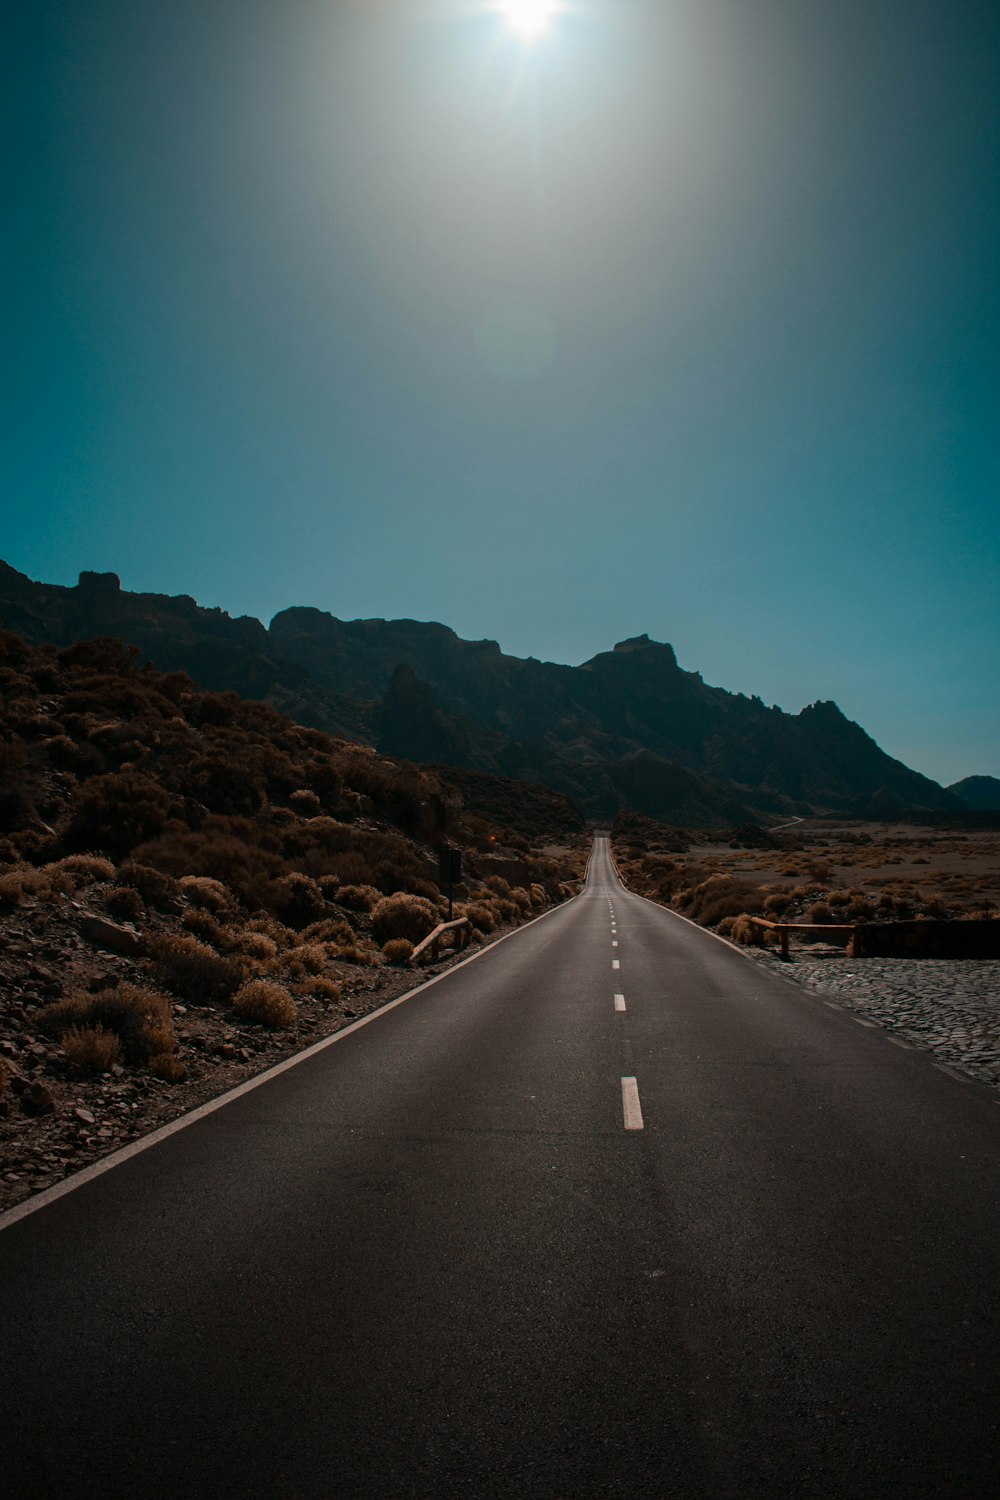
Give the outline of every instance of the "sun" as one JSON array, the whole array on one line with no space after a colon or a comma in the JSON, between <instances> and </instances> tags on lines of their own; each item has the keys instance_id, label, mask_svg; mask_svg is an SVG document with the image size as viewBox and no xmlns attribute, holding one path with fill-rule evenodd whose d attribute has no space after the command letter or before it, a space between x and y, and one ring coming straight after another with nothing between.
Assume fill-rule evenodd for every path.
<instances>
[{"instance_id":1,"label":"sun","mask_svg":"<svg viewBox=\"0 0 1000 1500\"><path fill-rule=\"evenodd\" d=\"M529 40L539 37L548 29L559 7L557 0L505 0L497 6L510 29L523 38Z\"/></svg>"}]
</instances>

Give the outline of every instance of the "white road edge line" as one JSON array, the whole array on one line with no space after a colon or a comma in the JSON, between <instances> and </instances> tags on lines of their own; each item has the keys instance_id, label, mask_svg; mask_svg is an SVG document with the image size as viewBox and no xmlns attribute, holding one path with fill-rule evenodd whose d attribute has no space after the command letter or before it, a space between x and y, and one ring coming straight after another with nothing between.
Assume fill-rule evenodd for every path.
<instances>
[{"instance_id":1,"label":"white road edge line","mask_svg":"<svg viewBox=\"0 0 1000 1500\"><path fill-rule=\"evenodd\" d=\"M579 898L579 893L501 937L444 971L302 1051L105 1157L0 1214L0 1232L202 1119L321 1052L447 978L461 968L480 959L502 943L553 915Z\"/></svg>"},{"instance_id":2,"label":"white road edge line","mask_svg":"<svg viewBox=\"0 0 1000 1500\"><path fill-rule=\"evenodd\" d=\"M624 995L620 993L614 993L614 1005L616 1012L626 1012L626 1007Z\"/></svg>"},{"instance_id":3,"label":"white road edge line","mask_svg":"<svg viewBox=\"0 0 1000 1500\"><path fill-rule=\"evenodd\" d=\"M625 1130L642 1130L644 1125L639 1098L637 1079L633 1076L621 1078L624 1125Z\"/></svg>"}]
</instances>

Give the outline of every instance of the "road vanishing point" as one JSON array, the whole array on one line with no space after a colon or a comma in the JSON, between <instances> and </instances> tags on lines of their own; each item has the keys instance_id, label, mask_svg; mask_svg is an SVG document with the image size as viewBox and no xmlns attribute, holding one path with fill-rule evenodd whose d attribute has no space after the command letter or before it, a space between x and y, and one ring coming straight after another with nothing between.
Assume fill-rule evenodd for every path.
<instances>
[{"instance_id":1,"label":"road vanishing point","mask_svg":"<svg viewBox=\"0 0 1000 1500\"><path fill-rule=\"evenodd\" d=\"M994 1497L1000 1489L1000 1185L996 1096L756 965L724 942L620 887L605 839L597 838L583 893L261 1083L35 1210L0 1221L0 1483L6 1500L480 1500L661 1500Z\"/></svg>"}]
</instances>

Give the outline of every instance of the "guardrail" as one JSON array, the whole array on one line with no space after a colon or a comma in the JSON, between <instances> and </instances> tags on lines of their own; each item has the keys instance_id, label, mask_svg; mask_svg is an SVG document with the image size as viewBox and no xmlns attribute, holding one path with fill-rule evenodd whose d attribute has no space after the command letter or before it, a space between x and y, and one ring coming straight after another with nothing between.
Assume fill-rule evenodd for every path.
<instances>
[{"instance_id":1,"label":"guardrail","mask_svg":"<svg viewBox=\"0 0 1000 1500\"><path fill-rule=\"evenodd\" d=\"M440 948L440 939L445 932L454 931L461 936L460 948L466 946L472 929L472 924L468 916L441 923L413 949L410 959L410 964L415 964L422 955L429 949L431 953L431 962L436 961Z\"/></svg>"},{"instance_id":2,"label":"guardrail","mask_svg":"<svg viewBox=\"0 0 1000 1500\"><path fill-rule=\"evenodd\" d=\"M833 934L854 936L858 923L847 924L782 923L751 915L749 919L753 925L777 932L781 942L781 954L784 959L789 959L789 935L793 932L797 932L824 935Z\"/></svg>"}]
</instances>

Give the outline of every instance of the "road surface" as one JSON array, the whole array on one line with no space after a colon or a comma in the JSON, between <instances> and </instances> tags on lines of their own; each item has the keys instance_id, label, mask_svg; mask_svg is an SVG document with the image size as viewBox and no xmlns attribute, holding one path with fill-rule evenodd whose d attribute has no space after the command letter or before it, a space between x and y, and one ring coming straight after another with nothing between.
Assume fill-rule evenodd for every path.
<instances>
[{"instance_id":1,"label":"road surface","mask_svg":"<svg viewBox=\"0 0 1000 1500\"><path fill-rule=\"evenodd\" d=\"M0 1232L0 1485L7 1500L171 1500L202 1496L252 1500L382 1500L757 1497L994 1497L998 1488L1000 1213L997 1104L986 1088L943 1073L929 1060L756 966L722 942L621 888L599 838L584 893L271 1080Z\"/></svg>"}]
</instances>

